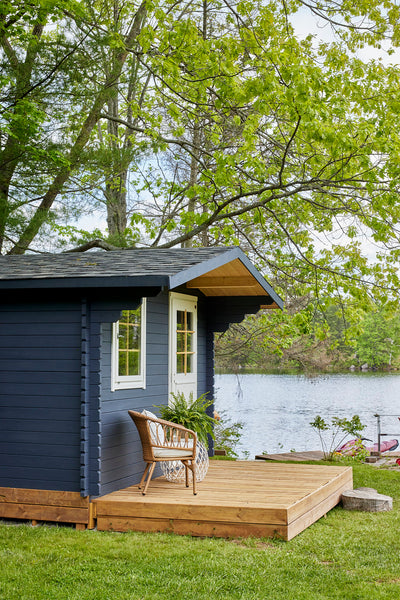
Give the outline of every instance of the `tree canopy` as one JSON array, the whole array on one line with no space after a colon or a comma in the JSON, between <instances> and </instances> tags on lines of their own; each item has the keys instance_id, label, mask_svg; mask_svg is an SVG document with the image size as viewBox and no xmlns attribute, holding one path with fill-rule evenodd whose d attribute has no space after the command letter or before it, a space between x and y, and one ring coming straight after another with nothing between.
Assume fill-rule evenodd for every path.
<instances>
[{"instance_id":1,"label":"tree canopy","mask_svg":"<svg viewBox=\"0 0 400 600\"><path fill-rule=\"evenodd\" d=\"M247 316L243 323L231 325L227 332L216 336L216 364L218 368L229 371L236 371L240 369L253 369L257 371L289 371L293 370L311 373L320 372L340 372L365 368L376 370L399 370L400 342L400 317L399 312L372 311L367 313L360 311L355 317L354 310L346 311L345 316L340 308L331 305L323 315L316 305L310 302L306 308L293 307L283 314L262 311L256 315ZM346 320L348 315L352 320Z\"/></svg>"},{"instance_id":2,"label":"tree canopy","mask_svg":"<svg viewBox=\"0 0 400 600\"><path fill-rule=\"evenodd\" d=\"M201 0L193 2L151 1L22 0L3 2L0 11L1 54L0 59L0 252L16 254L44 249L46 236L52 236L53 249L100 247L240 244L278 287L283 286L289 295L310 294L332 299L338 294L362 299L379 294L382 302L392 301L397 289L400 147L399 68L377 59L363 60L358 52L362 46L395 48L399 40L399 6L387 0L341 2ZM329 41L296 32L296 19L306 11L324 21L332 32ZM98 210L107 214L108 233L84 232L73 224L84 213ZM361 241L366 238L374 245L374 260L370 260Z\"/></svg>"}]
</instances>

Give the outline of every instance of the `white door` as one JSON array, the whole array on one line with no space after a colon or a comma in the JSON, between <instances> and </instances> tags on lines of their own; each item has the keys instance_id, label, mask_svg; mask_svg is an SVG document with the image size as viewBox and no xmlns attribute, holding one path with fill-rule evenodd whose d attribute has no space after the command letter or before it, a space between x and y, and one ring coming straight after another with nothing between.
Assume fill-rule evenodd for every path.
<instances>
[{"instance_id":1,"label":"white door","mask_svg":"<svg viewBox=\"0 0 400 600\"><path fill-rule=\"evenodd\" d=\"M170 293L170 316L169 355L169 394L181 392L188 398L192 392L194 400L197 396L197 298L177 293Z\"/></svg>"}]
</instances>

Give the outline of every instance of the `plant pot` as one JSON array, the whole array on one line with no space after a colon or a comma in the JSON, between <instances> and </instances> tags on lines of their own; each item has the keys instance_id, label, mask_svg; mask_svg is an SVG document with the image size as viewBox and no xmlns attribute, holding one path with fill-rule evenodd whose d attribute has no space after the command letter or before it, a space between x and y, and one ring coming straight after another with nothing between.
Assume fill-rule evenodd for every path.
<instances>
[{"instance_id":1,"label":"plant pot","mask_svg":"<svg viewBox=\"0 0 400 600\"><path fill-rule=\"evenodd\" d=\"M163 474L168 481L181 483L185 481L185 465L179 460L177 461L169 461L161 462L160 466ZM209 463L208 451L204 443L197 441L196 449L197 447L196 456L196 481L202 481L207 474ZM192 473L189 469L189 481L192 481Z\"/></svg>"}]
</instances>

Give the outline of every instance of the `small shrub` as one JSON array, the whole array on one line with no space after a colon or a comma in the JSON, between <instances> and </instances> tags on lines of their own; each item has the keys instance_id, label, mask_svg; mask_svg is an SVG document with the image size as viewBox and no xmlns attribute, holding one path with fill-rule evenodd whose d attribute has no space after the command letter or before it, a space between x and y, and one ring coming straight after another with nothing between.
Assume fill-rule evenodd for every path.
<instances>
[{"instance_id":1,"label":"small shrub","mask_svg":"<svg viewBox=\"0 0 400 600\"><path fill-rule=\"evenodd\" d=\"M359 416L355 415L350 419L333 417L330 425L318 414L310 425L317 430L320 440L325 460L333 460L337 454L337 450L342 444L349 434L362 444L361 436L360 432L366 427L362 424ZM328 443L323 436L323 432L330 430L331 434L330 442Z\"/></svg>"},{"instance_id":2,"label":"small shrub","mask_svg":"<svg viewBox=\"0 0 400 600\"><path fill-rule=\"evenodd\" d=\"M333 456L334 460L342 461L346 462L351 461L364 462L367 457L370 456L370 452L365 446L361 437L357 439L353 440L352 444L344 451L334 451Z\"/></svg>"},{"instance_id":3,"label":"small shrub","mask_svg":"<svg viewBox=\"0 0 400 600\"><path fill-rule=\"evenodd\" d=\"M215 440L214 447L219 450L225 450L227 456L233 458L239 457L235 450L235 449L240 440L242 433L243 424L239 422L232 423L222 415L220 420L216 422L214 429Z\"/></svg>"}]
</instances>

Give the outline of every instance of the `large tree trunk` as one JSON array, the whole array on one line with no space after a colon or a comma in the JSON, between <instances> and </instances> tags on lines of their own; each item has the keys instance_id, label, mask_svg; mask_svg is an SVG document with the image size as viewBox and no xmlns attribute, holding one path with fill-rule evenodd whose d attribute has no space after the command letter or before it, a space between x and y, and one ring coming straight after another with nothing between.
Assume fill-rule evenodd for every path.
<instances>
[{"instance_id":1,"label":"large tree trunk","mask_svg":"<svg viewBox=\"0 0 400 600\"><path fill-rule=\"evenodd\" d=\"M0 42L15 77L15 92L10 99L14 117L20 112L19 102L29 93L32 85L32 73L39 46L39 42L43 32L46 15L45 11L39 11L38 21L33 27L31 33L31 40L26 51L25 58L21 60L4 33L1 37ZM25 134L18 131L18 124L15 132L12 122L3 150L0 154L0 255L2 252L5 241L5 234L10 212L10 201L9 194L11 182L20 159L25 150L25 141L21 142L21 136Z\"/></svg>"},{"instance_id":2,"label":"large tree trunk","mask_svg":"<svg viewBox=\"0 0 400 600\"><path fill-rule=\"evenodd\" d=\"M115 189L115 185L107 183L105 189L105 193L107 204L107 223L109 235L111 238L123 235L127 225L127 191L126 187L127 179L127 170L124 171L118 175L118 189Z\"/></svg>"},{"instance_id":3,"label":"large tree trunk","mask_svg":"<svg viewBox=\"0 0 400 600\"><path fill-rule=\"evenodd\" d=\"M128 55L135 43L140 32L147 13L146 4L144 1L137 11L130 30L125 39L125 47L116 54L114 65L103 86L99 91L87 116L67 158L67 166L61 168L48 189L31 220L17 242L9 252L11 254L24 254L44 223L55 200L61 191L79 162L82 151L85 147L96 124L99 120L103 107L114 94L114 90L119 78Z\"/></svg>"}]
</instances>

